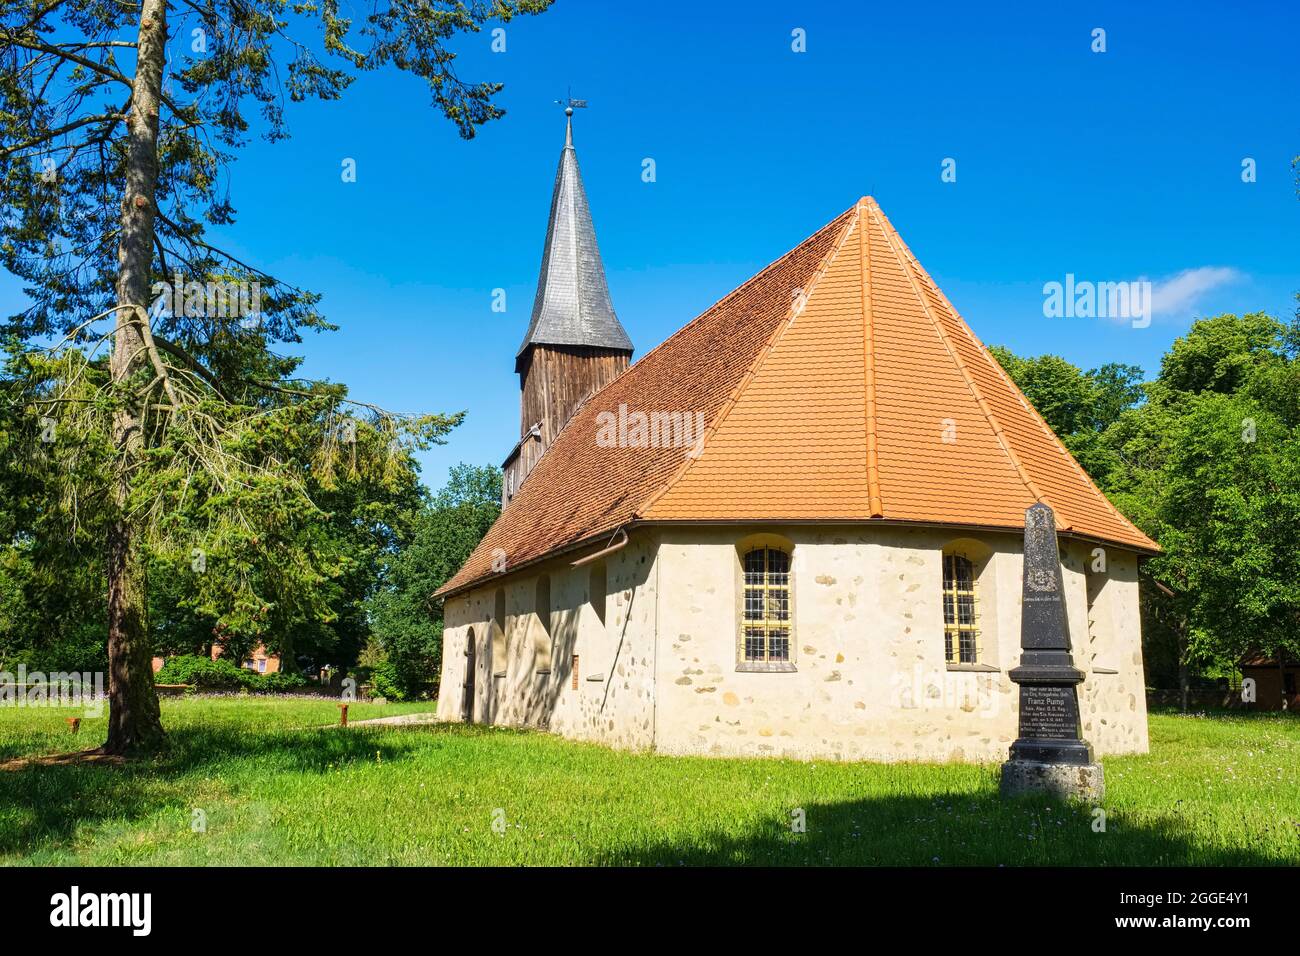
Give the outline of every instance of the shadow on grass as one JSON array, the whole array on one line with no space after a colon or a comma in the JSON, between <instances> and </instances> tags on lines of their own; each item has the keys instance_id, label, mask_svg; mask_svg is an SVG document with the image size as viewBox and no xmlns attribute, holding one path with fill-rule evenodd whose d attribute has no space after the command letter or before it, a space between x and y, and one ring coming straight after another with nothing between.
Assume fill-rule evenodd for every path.
<instances>
[{"instance_id":1,"label":"shadow on grass","mask_svg":"<svg viewBox=\"0 0 1300 956\"><path fill-rule=\"evenodd\" d=\"M1096 832L1093 807L1033 799L1005 803L997 794L995 773L975 791L910 793L849 800L826 800L785 808L738 806L736 822L691 821L691 804L683 801L668 832L638 843L586 847L573 862L645 866L810 865L914 865L1250 866L1295 863L1262 845L1236 848L1215 845L1215 819L1198 818L1169 807L1144 805L1140 816L1123 807L1110 810L1105 832ZM202 788L228 788L236 794L251 781L279 774L318 775L351 763L397 762L429 747L454 746L457 740L505 735L527 737L529 732L460 724L413 725L402 727L256 730L235 723L174 727L166 753L117 767L94 765L32 766L0 773L0 854L26 855L43 846L64 847L76 839L78 828L135 823L171 810L186 816ZM801 810L806 832L794 833L795 810ZM635 808L610 808L611 813L635 812Z\"/></svg>"},{"instance_id":2,"label":"shadow on grass","mask_svg":"<svg viewBox=\"0 0 1300 956\"><path fill-rule=\"evenodd\" d=\"M988 793L946 793L923 796L891 796L804 806L805 833L793 831L794 818L753 824L737 832L735 827L691 834L688 841L669 839L637 847L615 849L590 861L601 865L674 866L1273 866L1297 862L1243 848L1225 849L1207 846L1176 819L1144 824L1116 811L1110 815L1105 832L1093 831L1094 808L1037 798L1003 801L994 784Z\"/></svg>"},{"instance_id":3,"label":"shadow on grass","mask_svg":"<svg viewBox=\"0 0 1300 956\"><path fill-rule=\"evenodd\" d=\"M457 725L425 725L409 728L342 728L251 731L236 724L171 728L165 750L154 757L134 759L115 766L92 763L33 765L0 772L0 854L24 854L46 843L61 844L71 839L79 826L109 821L138 821L170 807L188 815L196 787L213 780L218 782L234 763L250 761L249 770L277 774L321 774L352 762L398 761L419 745L391 730L437 732L454 737L477 736L476 728Z\"/></svg>"}]
</instances>

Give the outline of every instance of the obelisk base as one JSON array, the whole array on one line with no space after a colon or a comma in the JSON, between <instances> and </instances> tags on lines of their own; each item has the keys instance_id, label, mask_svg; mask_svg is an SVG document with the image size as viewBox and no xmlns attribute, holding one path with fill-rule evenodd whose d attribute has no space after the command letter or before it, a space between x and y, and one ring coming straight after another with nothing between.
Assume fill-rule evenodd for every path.
<instances>
[{"instance_id":1,"label":"obelisk base","mask_svg":"<svg viewBox=\"0 0 1300 956\"><path fill-rule=\"evenodd\" d=\"M1049 763L1012 759L1001 765L1001 794L1004 798L1046 793L1057 798L1100 803L1104 796L1104 773L1101 765L1095 763L1083 764Z\"/></svg>"}]
</instances>

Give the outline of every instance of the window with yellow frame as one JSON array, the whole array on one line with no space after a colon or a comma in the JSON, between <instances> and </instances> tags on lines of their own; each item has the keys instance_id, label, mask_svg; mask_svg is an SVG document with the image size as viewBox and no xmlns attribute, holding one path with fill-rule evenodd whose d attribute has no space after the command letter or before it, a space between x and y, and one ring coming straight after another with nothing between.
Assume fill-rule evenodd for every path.
<instances>
[{"instance_id":1,"label":"window with yellow frame","mask_svg":"<svg viewBox=\"0 0 1300 956\"><path fill-rule=\"evenodd\" d=\"M979 662L980 640L977 586L973 563L962 554L943 554L943 594L945 659L950 664L973 664Z\"/></svg>"},{"instance_id":2,"label":"window with yellow frame","mask_svg":"<svg viewBox=\"0 0 1300 956\"><path fill-rule=\"evenodd\" d=\"M777 548L761 546L747 551L743 557L744 589L743 618L743 659L747 662L790 662L790 554Z\"/></svg>"}]
</instances>

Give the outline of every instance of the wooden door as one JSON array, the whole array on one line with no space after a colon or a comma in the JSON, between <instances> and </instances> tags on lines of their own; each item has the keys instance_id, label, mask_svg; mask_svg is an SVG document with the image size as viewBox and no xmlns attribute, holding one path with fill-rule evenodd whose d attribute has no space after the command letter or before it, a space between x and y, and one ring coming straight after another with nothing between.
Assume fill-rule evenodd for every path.
<instances>
[{"instance_id":1,"label":"wooden door","mask_svg":"<svg viewBox=\"0 0 1300 956\"><path fill-rule=\"evenodd\" d=\"M473 628L468 631L468 638L466 652L466 667L463 688L462 718L465 723L473 723L474 713L475 684L476 670L476 640Z\"/></svg>"}]
</instances>

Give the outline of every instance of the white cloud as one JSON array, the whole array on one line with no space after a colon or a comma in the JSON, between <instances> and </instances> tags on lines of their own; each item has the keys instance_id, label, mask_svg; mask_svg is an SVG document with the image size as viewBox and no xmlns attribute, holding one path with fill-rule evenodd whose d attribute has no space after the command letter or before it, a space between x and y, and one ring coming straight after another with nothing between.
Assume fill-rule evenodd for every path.
<instances>
[{"instance_id":1,"label":"white cloud","mask_svg":"<svg viewBox=\"0 0 1300 956\"><path fill-rule=\"evenodd\" d=\"M1152 312L1157 317L1167 319L1181 319L1189 317L1202 298L1208 293L1218 288L1241 280L1246 277L1237 270L1227 267L1204 266L1185 270L1173 276L1153 283L1152 294Z\"/></svg>"}]
</instances>

